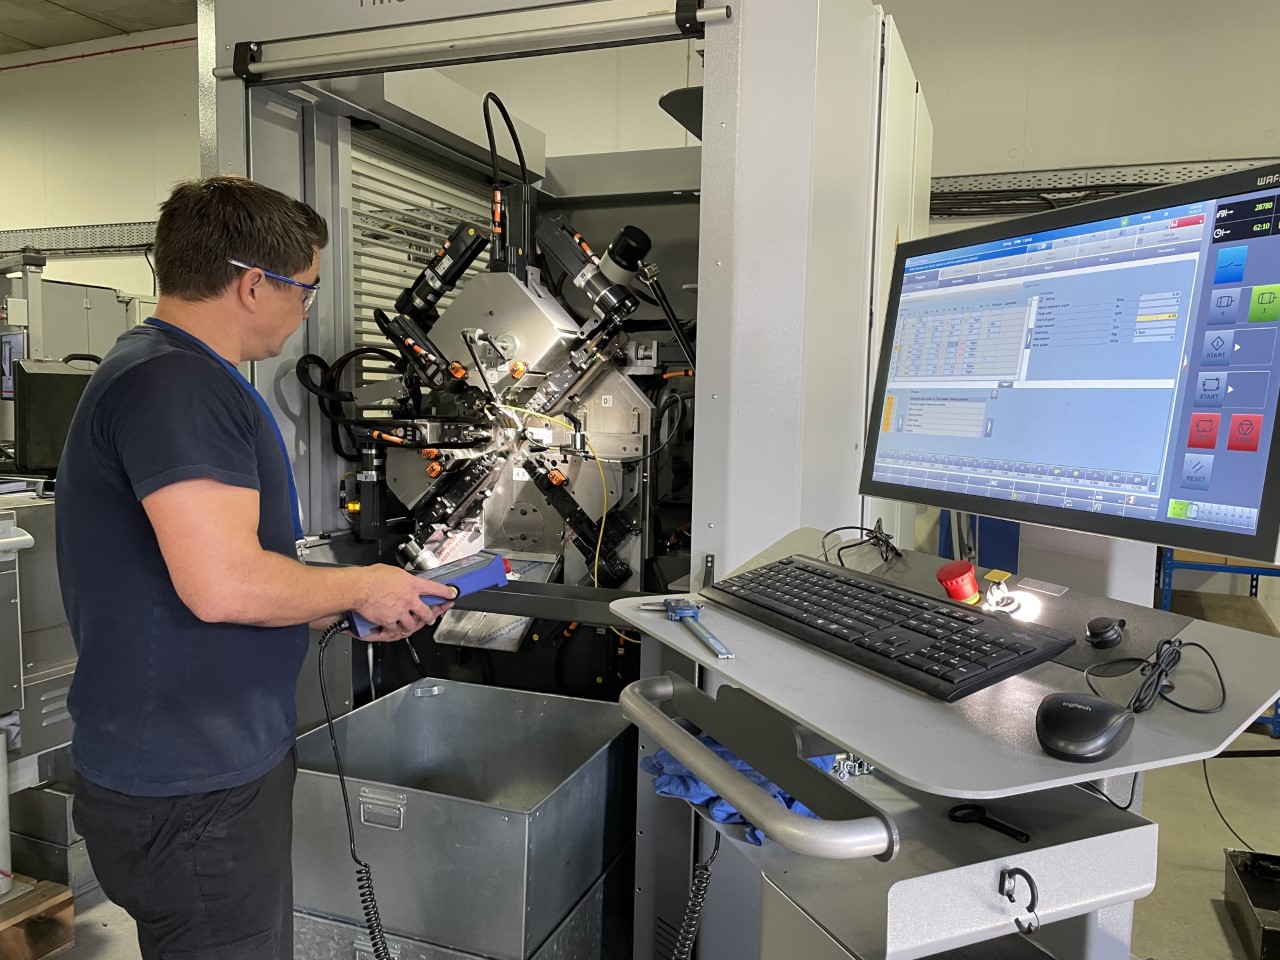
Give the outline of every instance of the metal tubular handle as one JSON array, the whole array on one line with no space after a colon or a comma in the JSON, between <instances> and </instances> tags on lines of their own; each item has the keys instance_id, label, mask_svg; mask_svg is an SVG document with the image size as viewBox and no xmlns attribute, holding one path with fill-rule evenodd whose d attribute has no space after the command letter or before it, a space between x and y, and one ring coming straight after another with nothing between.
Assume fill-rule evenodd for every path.
<instances>
[{"instance_id":1,"label":"metal tubular handle","mask_svg":"<svg viewBox=\"0 0 1280 960\"><path fill-rule=\"evenodd\" d=\"M13 526L7 531L0 534L0 559L7 559L8 555L19 550L27 549L33 546L35 542L33 536L18 526Z\"/></svg>"},{"instance_id":2,"label":"metal tubular handle","mask_svg":"<svg viewBox=\"0 0 1280 960\"><path fill-rule=\"evenodd\" d=\"M457 38L350 51L254 62L247 64L248 73L260 76L275 74L344 69L374 60L418 58L424 67L439 59L455 59L468 55L479 56L494 52L501 52L512 45L522 46L541 44L571 43L585 40L634 39L671 34L678 39L673 12L665 12L616 20L527 29L510 33ZM725 6L697 10L697 19L701 24L732 19L732 7ZM230 79L236 76L232 67L215 68L213 74L216 79Z\"/></svg>"},{"instance_id":3,"label":"metal tubular handle","mask_svg":"<svg viewBox=\"0 0 1280 960\"><path fill-rule=\"evenodd\" d=\"M656 704L672 699L675 687L669 677L647 678L630 684L621 694L620 703L624 716L657 742L773 841L798 854L829 859L857 859L882 855L889 851L892 841L889 828L880 818L872 817L843 821L816 820L793 813L733 768L663 712Z\"/></svg>"}]
</instances>

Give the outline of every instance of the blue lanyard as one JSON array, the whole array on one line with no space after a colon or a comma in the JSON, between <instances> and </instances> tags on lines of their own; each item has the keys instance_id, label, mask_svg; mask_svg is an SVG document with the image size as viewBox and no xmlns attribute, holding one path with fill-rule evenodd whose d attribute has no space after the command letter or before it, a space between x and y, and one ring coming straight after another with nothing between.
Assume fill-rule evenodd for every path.
<instances>
[{"instance_id":1,"label":"blue lanyard","mask_svg":"<svg viewBox=\"0 0 1280 960\"><path fill-rule=\"evenodd\" d=\"M174 333L198 345L221 364L224 368L254 400L274 432L283 461L287 480L295 542L300 549L305 539L305 534L302 526L300 501L286 443L274 415L261 395L236 367L201 340L183 329L153 317L144 321L147 325Z\"/></svg>"}]
</instances>

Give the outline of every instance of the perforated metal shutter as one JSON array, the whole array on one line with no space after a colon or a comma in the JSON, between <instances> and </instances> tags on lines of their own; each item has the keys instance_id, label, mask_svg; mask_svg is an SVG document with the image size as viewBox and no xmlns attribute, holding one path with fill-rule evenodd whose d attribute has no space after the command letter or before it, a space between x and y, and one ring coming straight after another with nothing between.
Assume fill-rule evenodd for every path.
<instances>
[{"instance_id":1,"label":"perforated metal shutter","mask_svg":"<svg viewBox=\"0 0 1280 960\"><path fill-rule=\"evenodd\" d=\"M487 229L490 199L483 185L444 171L425 158L354 131L351 140L352 240L355 346L391 347L373 322L372 313L377 307L391 314L396 297L413 281L462 219ZM363 359L358 369L361 383L386 378L391 367L372 357ZM470 276L486 267L489 258L485 251L453 293L439 303L442 314Z\"/></svg>"}]
</instances>

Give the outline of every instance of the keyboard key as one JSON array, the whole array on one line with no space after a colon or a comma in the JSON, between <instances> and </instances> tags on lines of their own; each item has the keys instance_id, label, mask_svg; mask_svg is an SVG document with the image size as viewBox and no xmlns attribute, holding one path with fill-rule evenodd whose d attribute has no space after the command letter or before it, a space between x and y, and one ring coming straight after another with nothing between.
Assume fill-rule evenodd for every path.
<instances>
[{"instance_id":1,"label":"keyboard key","mask_svg":"<svg viewBox=\"0 0 1280 960\"><path fill-rule=\"evenodd\" d=\"M1006 650L1020 656L1033 652L1035 648L1026 644L1018 642L1014 642L1005 645Z\"/></svg>"},{"instance_id":2,"label":"keyboard key","mask_svg":"<svg viewBox=\"0 0 1280 960\"><path fill-rule=\"evenodd\" d=\"M913 669L923 671L935 662L915 654L908 654L898 659L898 663L909 667Z\"/></svg>"},{"instance_id":3,"label":"keyboard key","mask_svg":"<svg viewBox=\"0 0 1280 960\"><path fill-rule=\"evenodd\" d=\"M984 673L986 671L986 667L976 664L967 664L950 671L942 675L945 680L952 683L956 683Z\"/></svg>"},{"instance_id":4,"label":"keyboard key","mask_svg":"<svg viewBox=\"0 0 1280 960\"><path fill-rule=\"evenodd\" d=\"M996 653L983 655L981 659L975 662L983 664L986 668L993 668L1009 661L1017 659L1016 655L1007 651L1002 650Z\"/></svg>"},{"instance_id":5,"label":"keyboard key","mask_svg":"<svg viewBox=\"0 0 1280 960\"><path fill-rule=\"evenodd\" d=\"M932 676L941 677L954 669L941 663L935 662L925 668L925 673Z\"/></svg>"}]
</instances>

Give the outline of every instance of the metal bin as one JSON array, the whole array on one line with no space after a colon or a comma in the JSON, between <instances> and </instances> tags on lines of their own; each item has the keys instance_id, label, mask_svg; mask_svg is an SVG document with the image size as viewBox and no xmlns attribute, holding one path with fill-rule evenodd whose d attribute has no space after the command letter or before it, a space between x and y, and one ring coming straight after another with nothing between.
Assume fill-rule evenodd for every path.
<instances>
[{"instance_id":1,"label":"metal bin","mask_svg":"<svg viewBox=\"0 0 1280 960\"><path fill-rule=\"evenodd\" d=\"M346 715L335 724L348 783L360 857L371 864L384 927L390 934L496 960L529 960L632 840L634 825L634 736L616 704L426 679ZM303 913L355 922L361 921L339 787L327 731L323 726L299 738L294 837L295 908Z\"/></svg>"}]
</instances>

